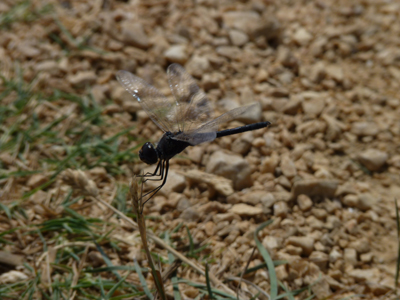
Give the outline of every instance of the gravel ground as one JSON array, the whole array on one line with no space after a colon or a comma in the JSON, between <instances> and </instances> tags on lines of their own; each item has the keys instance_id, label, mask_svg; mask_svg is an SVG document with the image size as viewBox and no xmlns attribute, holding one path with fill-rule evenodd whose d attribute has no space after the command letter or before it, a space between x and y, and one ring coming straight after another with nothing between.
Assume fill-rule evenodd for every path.
<instances>
[{"instance_id":1,"label":"gravel ground","mask_svg":"<svg viewBox=\"0 0 400 300\"><path fill-rule=\"evenodd\" d=\"M17 10L11 23L4 16L13 9L14 0L0 2L3 26L0 36L0 57L2 76L12 79L17 62L23 72L23 79L46 100L57 88L62 94L91 95L110 126L91 126L92 130L105 139L128 127L128 133L119 137L119 151L139 146L145 141L157 142L162 133L129 94L116 82L115 73L121 69L128 70L147 81L169 96L165 70L170 63L180 63L207 94L217 115L239 106L259 101L260 109L237 121L226 124L226 128L259 121L269 121L273 124L268 128L220 139L188 149L172 160L168 183L155 198L146 204L144 212L149 217L148 227L159 234L182 223L189 228L196 243L207 244L211 259L210 271L222 280L243 270L250 258L250 267L263 263L258 253L251 257L254 245L253 233L262 222L273 219L273 223L260 232L259 238L275 260L287 260L288 264L276 267L277 277L292 290L310 285L317 299L341 299L349 295L364 294L364 299L396 299L395 274L397 257L396 200L399 194L400 146L400 2L372 0L324 1L214 1L210 0L184 1L32 1L27 10ZM35 145L18 156L10 150L0 153L0 167L7 172L21 170L42 172L21 177L0 177L0 200L7 205L48 181L53 170L47 168L46 158L57 157L61 162L68 154L58 145ZM69 133L69 129L79 124L82 107L65 97L51 101L32 100L31 108L43 128L62 115L67 117L55 125L64 144L73 146L80 138ZM57 216L60 203L70 189L58 180L27 198L24 203L30 220L24 224L40 223ZM129 182L133 173L150 169L138 160L120 162L120 175L115 175L102 165L85 169L87 176L94 180L102 197L110 203L116 195L117 184ZM112 260L119 264L129 264L135 256L142 265L146 266L139 239L129 228L122 226L112 233L126 243L118 253L109 253ZM27 237L25 242L4 246L3 250L24 255L25 262L33 263L43 249L32 250L38 240ZM83 199L76 204L80 214L125 224L99 205ZM259 270L246 279L265 290L270 290L266 270ZM178 276L204 282L203 278L186 267L180 267ZM0 230L8 230L15 225L3 213L0 220ZM12 105L17 97L13 94L0 99L2 106ZM195 298L196 290L190 287L182 291L186 298ZM253 286L243 283L242 288L256 294ZM90 249L90 257L98 257L96 249ZM2 126L6 127L17 120L7 120ZM182 229L176 235L186 235L186 229ZM137 277L132 273L128 279L135 281ZM163 252L153 245L152 251ZM308 296L304 293L298 299Z\"/></svg>"}]
</instances>

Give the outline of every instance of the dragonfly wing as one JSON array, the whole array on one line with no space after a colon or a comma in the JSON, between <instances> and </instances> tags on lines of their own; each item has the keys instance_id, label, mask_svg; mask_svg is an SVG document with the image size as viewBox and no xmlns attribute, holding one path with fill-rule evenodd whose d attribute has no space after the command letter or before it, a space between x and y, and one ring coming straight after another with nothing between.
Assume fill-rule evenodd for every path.
<instances>
[{"instance_id":1,"label":"dragonfly wing","mask_svg":"<svg viewBox=\"0 0 400 300\"><path fill-rule=\"evenodd\" d=\"M118 71L116 75L117 79L124 88L140 103L142 107L153 121L155 123L165 132L174 130L174 124L173 119L175 115L176 106L172 103L160 92L154 87L147 83L142 79L127 71Z\"/></svg>"},{"instance_id":2,"label":"dragonfly wing","mask_svg":"<svg viewBox=\"0 0 400 300\"><path fill-rule=\"evenodd\" d=\"M259 105L259 103L255 103L250 105L246 106L239 107L231 110L223 114L217 118L210 121L205 124L197 129L193 131L193 134L199 133L210 132L217 132L220 125L231 121L236 119L242 115L246 112L255 108L255 107Z\"/></svg>"},{"instance_id":3,"label":"dragonfly wing","mask_svg":"<svg viewBox=\"0 0 400 300\"><path fill-rule=\"evenodd\" d=\"M223 114L219 117L215 119L208 122L195 130L178 134L173 139L184 141L189 143L192 145L197 145L201 143L213 141L216 138L218 129L221 124L226 123L235 119L239 117L249 110L253 109L260 104L257 103L250 105L236 108L227 112Z\"/></svg>"},{"instance_id":4,"label":"dragonfly wing","mask_svg":"<svg viewBox=\"0 0 400 300\"><path fill-rule=\"evenodd\" d=\"M178 128L177 131L184 132L189 132L198 128L209 121L212 117L212 109L209 100L205 94L196 83L194 79L185 71L183 67L178 64L171 64L167 70L167 74L171 90L177 102L177 107L176 111L177 113L176 120Z\"/></svg>"},{"instance_id":5,"label":"dragonfly wing","mask_svg":"<svg viewBox=\"0 0 400 300\"><path fill-rule=\"evenodd\" d=\"M186 142L193 146L206 142L210 142L214 140L216 137L216 133L215 131L213 132L198 132L196 133L192 132L188 134L184 132L178 134L171 139L173 139Z\"/></svg>"}]
</instances>

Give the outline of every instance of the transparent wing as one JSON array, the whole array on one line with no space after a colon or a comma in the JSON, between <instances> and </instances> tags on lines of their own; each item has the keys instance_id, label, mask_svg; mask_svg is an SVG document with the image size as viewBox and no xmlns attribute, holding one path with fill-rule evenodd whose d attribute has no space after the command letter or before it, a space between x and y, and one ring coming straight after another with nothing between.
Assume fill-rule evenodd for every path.
<instances>
[{"instance_id":1,"label":"transparent wing","mask_svg":"<svg viewBox=\"0 0 400 300\"><path fill-rule=\"evenodd\" d=\"M210 142L216 138L216 133L220 125L226 123L235 119L239 117L249 110L254 109L259 103L254 103L254 104L233 109L223 114L217 118L208 122L200 127L192 131L182 133L175 136L174 139L188 142L192 145L197 145L204 142Z\"/></svg>"},{"instance_id":2,"label":"transparent wing","mask_svg":"<svg viewBox=\"0 0 400 300\"><path fill-rule=\"evenodd\" d=\"M170 101L154 87L150 85L140 78L127 71L118 71L116 75L117 79L124 88L140 103L142 107L153 121L155 123L165 132L169 131L173 132L176 126L175 116L176 112L176 107L175 103Z\"/></svg>"},{"instance_id":3,"label":"transparent wing","mask_svg":"<svg viewBox=\"0 0 400 300\"><path fill-rule=\"evenodd\" d=\"M208 99L203 91L199 87L191 76L185 71L183 67L178 64L171 64L167 70L168 80L173 94L177 102L176 117L177 127L178 127L176 131L184 132L188 132L200 127L209 121L212 117L212 110Z\"/></svg>"},{"instance_id":4,"label":"transparent wing","mask_svg":"<svg viewBox=\"0 0 400 300\"><path fill-rule=\"evenodd\" d=\"M210 142L214 140L215 139L217 135L215 131L210 131L212 132L193 132L189 133L183 132L178 134L171 139L173 139L186 142L193 146L206 142Z\"/></svg>"}]
</instances>

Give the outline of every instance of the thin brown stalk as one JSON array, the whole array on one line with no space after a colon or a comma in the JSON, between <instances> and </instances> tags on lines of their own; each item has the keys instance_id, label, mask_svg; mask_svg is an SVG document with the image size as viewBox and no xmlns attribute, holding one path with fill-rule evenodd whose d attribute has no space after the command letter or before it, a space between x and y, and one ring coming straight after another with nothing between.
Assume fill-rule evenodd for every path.
<instances>
[{"instance_id":1,"label":"thin brown stalk","mask_svg":"<svg viewBox=\"0 0 400 300\"><path fill-rule=\"evenodd\" d=\"M111 210L115 213L122 219L126 221L133 229L138 230L139 228L138 224L105 201L101 199L98 195L97 186L95 189L89 181L94 182L87 179L86 174L81 171L76 171L68 169L62 173L62 179L65 183L78 190L85 188L82 192L85 196L86 195L90 196ZM200 274L205 276L205 272L202 266L198 265L167 244L161 239L151 232L146 230L147 237L151 239L160 247L167 250L171 253L178 259L190 266ZM234 291L220 281L214 274L210 273L209 276L215 287L221 287L228 293L233 296L236 294ZM74 174L75 172L78 172L83 175Z\"/></svg>"},{"instance_id":2,"label":"thin brown stalk","mask_svg":"<svg viewBox=\"0 0 400 300\"><path fill-rule=\"evenodd\" d=\"M138 181L135 176L131 182L130 187L130 191L133 205L135 213L136 213L139 230L143 245L148 261L157 290L162 299L166 299L166 296L164 288L164 284L161 277L160 269L156 267L153 261L148 245L147 238L147 234L144 216L143 217L142 210L143 205L142 201L141 192L139 192Z\"/></svg>"}]
</instances>

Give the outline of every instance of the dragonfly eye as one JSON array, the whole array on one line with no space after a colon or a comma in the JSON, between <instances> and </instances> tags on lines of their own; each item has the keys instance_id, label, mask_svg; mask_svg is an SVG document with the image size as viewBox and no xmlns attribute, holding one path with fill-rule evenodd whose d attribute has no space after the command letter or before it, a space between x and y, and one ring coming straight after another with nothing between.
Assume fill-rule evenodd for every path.
<instances>
[{"instance_id":1,"label":"dragonfly eye","mask_svg":"<svg viewBox=\"0 0 400 300\"><path fill-rule=\"evenodd\" d=\"M144 144L139 152L139 158L144 162L149 165L157 163L158 159L158 155L156 150L153 145L149 142L148 142Z\"/></svg>"}]
</instances>

